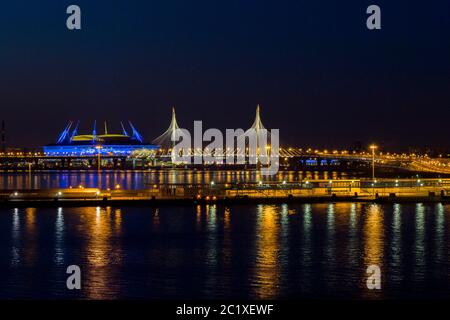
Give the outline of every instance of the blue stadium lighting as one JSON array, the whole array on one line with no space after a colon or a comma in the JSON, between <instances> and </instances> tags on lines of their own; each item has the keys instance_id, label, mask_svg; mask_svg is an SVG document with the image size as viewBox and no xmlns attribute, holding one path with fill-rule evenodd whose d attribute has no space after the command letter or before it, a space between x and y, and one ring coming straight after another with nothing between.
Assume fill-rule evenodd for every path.
<instances>
[{"instance_id":1,"label":"blue stadium lighting","mask_svg":"<svg viewBox=\"0 0 450 320\"><path fill-rule=\"evenodd\" d=\"M62 143L67 137L70 129L73 123L74 122L69 122L63 131L59 136L57 142L58 143Z\"/></svg>"},{"instance_id":2,"label":"blue stadium lighting","mask_svg":"<svg viewBox=\"0 0 450 320\"><path fill-rule=\"evenodd\" d=\"M123 134L123 135L128 136L128 133L125 128L122 121L120 123L122 128Z\"/></svg>"},{"instance_id":3,"label":"blue stadium lighting","mask_svg":"<svg viewBox=\"0 0 450 320\"><path fill-rule=\"evenodd\" d=\"M70 139L71 142L73 138L74 137L78 134L78 130L79 124L81 122L78 121L75 127L75 128L72 133Z\"/></svg>"},{"instance_id":4,"label":"blue stadium lighting","mask_svg":"<svg viewBox=\"0 0 450 320\"><path fill-rule=\"evenodd\" d=\"M130 121L129 125L132 133L131 137L121 122L122 134L108 134L105 122L105 130L104 134L97 133L95 120L94 126L91 134L78 134L79 122L71 129L74 123L70 121L58 137L56 143L43 146L44 152L47 156L94 156L99 154L103 156L127 156L131 154L135 151L144 149L155 150L159 149L159 146L145 143L141 135Z\"/></svg>"},{"instance_id":5,"label":"blue stadium lighting","mask_svg":"<svg viewBox=\"0 0 450 320\"><path fill-rule=\"evenodd\" d=\"M132 138L138 140L139 142L143 142L143 139L139 132L137 131L131 122L130 120L129 123L129 124L132 130L133 134L132 133Z\"/></svg>"},{"instance_id":6,"label":"blue stadium lighting","mask_svg":"<svg viewBox=\"0 0 450 320\"><path fill-rule=\"evenodd\" d=\"M97 150L96 145L86 146L79 145L77 146L70 146L66 145L62 146L55 145L53 146L49 145L43 147L45 154L49 156L64 156L68 155L73 156L93 156L99 153L102 155L115 155L119 156L121 155L126 156L130 155L133 151L141 149L151 149L155 150L158 149L158 146L152 145L102 145L102 148L98 149Z\"/></svg>"}]
</instances>

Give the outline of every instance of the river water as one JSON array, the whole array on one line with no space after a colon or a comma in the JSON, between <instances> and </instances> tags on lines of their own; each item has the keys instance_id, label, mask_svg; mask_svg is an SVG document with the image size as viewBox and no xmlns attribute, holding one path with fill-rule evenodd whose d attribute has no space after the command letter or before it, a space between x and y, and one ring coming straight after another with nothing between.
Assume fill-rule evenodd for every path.
<instances>
[{"instance_id":1,"label":"river water","mask_svg":"<svg viewBox=\"0 0 450 320\"><path fill-rule=\"evenodd\" d=\"M133 171L104 171L100 173L93 171L68 171L64 172L58 171L49 172L17 173L4 173L0 174L0 189L18 190L25 189L66 188L82 185L85 187L97 187L102 189L113 188L119 184L122 189L134 190L139 189L148 188L155 183L204 183L208 184L212 181L219 183L244 182L257 182L261 180L294 182L304 179L344 179L349 177L345 172L323 171L289 171L281 172L269 178L260 176L259 171L253 170L226 170L222 171L214 170L209 171L191 170L165 170Z\"/></svg>"},{"instance_id":2,"label":"river water","mask_svg":"<svg viewBox=\"0 0 450 320\"><path fill-rule=\"evenodd\" d=\"M53 299L58 298L97 299L108 299L238 298L264 299L289 298L334 298L357 299L450 297L450 206L439 204L370 204L350 203L257 205L170 205L158 207L112 207L0 209L0 298ZM77 264L81 269L82 290L67 290L66 285L66 267ZM366 284L368 265L378 265L381 271L381 290L368 290Z\"/></svg>"}]
</instances>

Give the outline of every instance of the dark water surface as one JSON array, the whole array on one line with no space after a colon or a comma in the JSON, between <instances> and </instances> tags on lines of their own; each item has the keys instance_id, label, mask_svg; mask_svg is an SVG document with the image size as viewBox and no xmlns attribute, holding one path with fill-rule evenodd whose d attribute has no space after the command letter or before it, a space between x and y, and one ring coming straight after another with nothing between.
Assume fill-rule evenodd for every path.
<instances>
[{"instance_id":1,"label":"dark water surface","mask_svg":"<svg viewBox=\"0 0 450 320\"><path fill-rule=\"evenodd\" d=\"M450 205L401 204L385 205L352 203L330 204L238 205L227 207L217 205L166 206L158 208L116 207L0 209L0 298L78 298L101 299L132 298L258 298L367 298L450 297ZM66 267L73 264L80 265L82 273L82 290L70 292L66 287ZM366 288L366 267L373 264L379 265L382 271L382 291L371 291Z\"/></svg>"}]
</instances>

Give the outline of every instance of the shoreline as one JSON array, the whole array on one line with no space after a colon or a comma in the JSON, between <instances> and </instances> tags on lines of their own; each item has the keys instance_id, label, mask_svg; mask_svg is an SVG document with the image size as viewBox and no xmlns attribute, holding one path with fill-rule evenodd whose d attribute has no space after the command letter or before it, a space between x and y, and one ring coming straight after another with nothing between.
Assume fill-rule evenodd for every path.
<instances>
[{"instance_id":1,"label":"shoreline","mask_svg":"<svg viewBox=\"0 0 450 320\"><path fill-rule=\"evenodd\" d=\"M0 208L46 207L90 207L94 206L98 207L115 206L130 206L145 207L179 205L210 205L263 204L278 204L301 203L329 203L348 202L371 203L381 204L384 203L450 203L450 196L416 196L376 197L332 196L321 197L278 197L274 198L256 197L219 198L214 200L185 198L161 199L62 199L53 199L49 198L45 199L4 199L0 200Z\"/></svg>"}]
</instances>

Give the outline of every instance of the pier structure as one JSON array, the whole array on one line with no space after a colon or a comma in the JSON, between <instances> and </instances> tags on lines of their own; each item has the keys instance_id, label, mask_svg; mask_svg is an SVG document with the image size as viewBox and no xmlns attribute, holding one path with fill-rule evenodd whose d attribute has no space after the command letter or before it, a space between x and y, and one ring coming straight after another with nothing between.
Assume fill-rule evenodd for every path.
<instances>
[{"instance_id":1,"label":"pier structure","mask_svg":"<svg viewBox=\"0 0 450 320\"><path fill-rule=\"evenodd\" d=\"M13 190L0 190L0 206L43 205L59 206L64 205L103 205L143 203L199 202L203 203L238 202L275 202L298 201L308 202L349 201L377 201L400 202L414 201L439 202L450 202L450 179L385 179L374 182L367 180L304 180L298 183L276 182L205 184L153 184L142 190L122 190L119 185L112 189L101 190L96 188L87 188L80 186L63 189Z\"/></svg>"}]
</instances>

